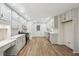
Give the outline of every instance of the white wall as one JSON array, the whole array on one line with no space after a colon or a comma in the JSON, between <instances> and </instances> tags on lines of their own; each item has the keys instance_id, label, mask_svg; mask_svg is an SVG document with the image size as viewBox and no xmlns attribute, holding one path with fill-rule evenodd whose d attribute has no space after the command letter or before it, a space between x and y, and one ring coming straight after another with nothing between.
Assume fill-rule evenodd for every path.
<instances>
[{"instance_id":1,"label":"white wall","mask_svg":"<svg viewBox=\"0 0 79 59\"><path fill-rule=\"evenodd\" d=\"M73 10L70 10L60 15L58 21L59 19L59 26L58 24L59 28L58 26L59 30L59 35L58 44L63 44L67 46L72 49L74 49L74 25L73 21L74 21L74 15L73 17L75 10L71 9ZM65 22L66 20L73 20L71 21L69 22ZM64 21L64 22L63 22L63 21Z\"/></svg>"},{"instance_id":2,"label":"white wall","mask_svg":"<svg viewBox=\"0 0 79 59\"><path fill-rule=\"evenodd\" d=\"M32 36L35 37L44 37L45 35L46 28L46 24L44 23L33 22L32 25ZM40 25L40 31L37 31L37 27L36 29L37 25Z\"/></svg>"},{"instance_id":3,"label":"white wall","mask_svg":"<svg viewBox=\"0 0 79 59\"><path fill-rule=\"evenodd\" d=\"M59 39L58 39L58 44L64 44L74 50L73 51L74 53L79 53L79 8L75 8L70 10L70 11L67 12L65 14L64 13L58 17L58 20L59 22L58 22L58 29L59 29ZM65 32L64 32L64 27L66 27L64 26L64 23L62 23L62 21L64 19L64 17L66 17L66 20L69 20L72 19L71 23L72 22L72 26L70 25L70 27L72 27L72 30L70 30L70 31L68 30L69 28L68 29L66 28L65 30L67 30L66 34L70 35L66 37L67 38L66 40L64 39L65 37L64 37ZM66 26L69 27L68 23ZM71 43L68 43L69 41L71 41ZM72 36L71 35L70 32L72 33ZM69 39L71 37L72 40ZM69 31L69 32L68 31ZM66 42L66 43L65 43ZM73 44L72 44L73 43Z\"/></svg>"}]
</instances>

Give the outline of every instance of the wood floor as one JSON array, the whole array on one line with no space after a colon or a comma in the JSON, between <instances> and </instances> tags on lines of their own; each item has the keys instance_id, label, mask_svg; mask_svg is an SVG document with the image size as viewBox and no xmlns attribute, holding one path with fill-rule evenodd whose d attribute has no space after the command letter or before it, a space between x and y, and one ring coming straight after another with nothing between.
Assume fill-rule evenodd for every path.
<instances>
[{"instance_id":1,"label":"wood floor","mask_svg":"<svg viewBox=\"0 0 79 59\"><path fill-rule=\"evenodd\" d=\"M67 56L71 56L75 54L71 53L74 51L72 50L66 46L65 45L61 45L53 44L53 45L57 51L59 51L62 55Z\"/></svg>"},{"instance_id":2,"label":"wood floor","mask_svg":"<svg viewBox=\"0 0 79 59\"><path fill-rule=\"evenodd\" d=\"M61 56L66 55L67 56L72 55L72 51L64 47L60 47L56 45L52 45L47 39L48 38L39 37L41 38L34 38L30 41L29 42L26 46L25 44L25 46L18 54L18 56ZM62 48L62 49L61 50L61 48Z\"/></svg>"}]
</instances>

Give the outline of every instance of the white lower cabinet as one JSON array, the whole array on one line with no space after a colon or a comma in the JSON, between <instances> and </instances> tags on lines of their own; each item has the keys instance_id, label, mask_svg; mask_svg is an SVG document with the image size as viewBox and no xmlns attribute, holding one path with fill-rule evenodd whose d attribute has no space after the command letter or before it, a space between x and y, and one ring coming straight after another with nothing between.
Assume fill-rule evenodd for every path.
<instances>
[{"instance_id":1,"label":"white lower cabinet","mask_svg":"<svg viewBox=\"0 0 79 59\"><path fill-rule=\"evenodd\" d=\"M12 39L16 39L16 44L12 47L8 49L6 54L10 56L11 55L12 56L16 56L20 50L24 47L25 43L25 35L24 34L20 34L20 36L18 36L15 38Z\"/></svg>"},{"instance_id":2,"label":"white lower cabinet","mask_svg":"<svg viewBox=\"0 0 79 59\"><path fill-rule=\"evenodd\" d=\"M58 37L58 33L50 33L50 35L49 39L52 44L57 44Z\"/></svg>"},{"instance_id":3,"label":"white lower cabinet","mask_svg":"<svg viewBox=\"0 0 79 59\"><path fill-rule=\"evenodd\" d=\"M10 44L8 44L0 48L0 56L3 56L5 51L10 47Z\"/></svg>"},{"instance_id":4,"label":"white lower cabinet","mask_svg":"<svg viewBox=\"0 0 79 59\"><path fill-rule=\"evenodd\" d=\"M14 40L5 40L1 42L0 43L4 43L0 46L0 56L7 55L9 54L7 52L8 50L9 49L15 45L16 43L16 41ZM6 55L6 53L7 53L7 54Z\"/></svg>"}]
</instances>

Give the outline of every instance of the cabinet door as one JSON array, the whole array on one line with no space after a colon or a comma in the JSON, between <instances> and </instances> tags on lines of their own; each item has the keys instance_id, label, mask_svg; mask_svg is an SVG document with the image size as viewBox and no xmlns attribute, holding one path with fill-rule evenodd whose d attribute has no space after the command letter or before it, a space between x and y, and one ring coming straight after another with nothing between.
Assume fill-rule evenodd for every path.
<instances>
[{"instance_id":1,"label":"cabinet door","mask_svg":"<svg viewBox=\"0 0 79 59\"><path fill-rule=\"evenodd\" d=\"M22 38L22 43L24 47L26 41L25 40L25 35L23 35Z\"/></svg>"},{"instance_id":2,"label":"cabinet door","mask_svg":"<svg viewBox=\"0 0 79 59\"><path fill-rule=\"evenodd\" d=\"M71 10L67 12L66 15L66 20L71 20L72 18L72 10Z\"/></svg>"},{"instance_id":3,"label":"cabinet door","mask_svg":"<svg viewBox=\"0 0 79 59\"><path fill-rule=\"evenodd\" d=\"M22 40L19 38L21 37L17 38L17 44L16 45L18 53L19 52L21 48L22 44Z\"/></svg>"},{"instance_id":4,"label":"cabinet door","mask_svg":"<svg viewBox=\"0 0 79 59\"><path fill-rule=\"evenodd\" d=\"M18 34L18 28L19 30L18 22L19 18L18 20L18 14L14 11L12 11L12 15L11 24L11 35L13 36Z\"/></svg>"},{"instance_id":5,"label":"cabinet door","mask_svg":"<svg viewBox=\"0 0 79 59\"><path fill-rule=\"evenodd\" d=\"M0 17L4 20L5 20L10 23L11 19L11 9L7 6L5 4L1 4L1 16Z\"/></svg>"},{"instance_id":6,"label":"cabinet door","mask_svg":"<svg viewBox=\"0 0 79 59\"><path fill-rule=\"evenodd\" d=\"M12 28L16 28L14 29L18 28L18 14L14 11L12 11L12 21L11 19L12 24Z\"/></svg>"}]
</instances>

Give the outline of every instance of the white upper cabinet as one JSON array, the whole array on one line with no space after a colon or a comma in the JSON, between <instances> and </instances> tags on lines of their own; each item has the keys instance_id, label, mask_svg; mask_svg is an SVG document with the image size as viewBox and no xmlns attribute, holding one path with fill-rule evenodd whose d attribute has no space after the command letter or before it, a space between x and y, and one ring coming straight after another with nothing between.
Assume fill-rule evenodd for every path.
<instances>
[{"instance_id":1,"label":"white upper cabinet","mask_svg":"<svg viewBox=\"0 0 79 59\"><path fill-rule=\"evenodd\" d=\"M66 19L68 20L72 20L72 11L71 10L67 12L66 15Z\"/></svg>"},{"instance_id":2,"label":"white upper cabinet","mask_svg":"<svg viewBox=\"0 0 79 59\"><path fill-rule=\"evenodd\" d=\"M58 16L55 16L54 19L54 28L57 29L58 29Z\"/></svg>"},{"instance_id":3,"label":"white upper cabinet","mask_svg":"<svg viewBox=\"0 0 79 59\"><path fill-rule=\"evenodd\" d=\"M18 33L19 26L19 22L18 21L20 16L14 11L12 9L12 13L11 24L11 36L17 35Z\"/></svg>"},{"instance_id":4,"label":"white upper cabinet","mask_svg":"<svg viewBox=\"0 0 79 59\"><path fill-rule=\"evenodd\" d=\"M73 11L74 12L72 8L71 10L70 10L66 12L61 15L61 22L63 22L72 21L73 19L73 13L74 15Z\"/></svg>"},{"instance_id":5,"label":"white upper cabinet","mask_svg":"<svg viewBox=\"0 0 79 59\"><path fill-rule=\"evenodd\" d=\"M17 33L18 35L18 31L23 31L22 27L25 28L25 21L19 14L14 11L12 11L12 15L11 22L11 26L12 36L16 35Z\"/></svg>"},{"instance_id":6,"label":"white upper cabinet","mask_svg":"<svg viewBox=\"0 0 79 59\"><path fill-rule=\"evenodd\" d=\"M21 16L19 19L19 26L20 30L23 30L21 31L26 30L26 22Z\"/></svg>"},{"instance_id":7,"label":"white upper cabinet","mask_svg":"<svg viewBox=\"0 0 79 59\"><path fill-rule=\"evenodd\" d=\"M11 9L7 6L4 4L0 4L0 19L10 23L11 19Z\"/></svg>"},{"instance_id":8,"label":"white upper cabinet","mask_svg":"<svg viewBox=\"0 0 79 59\"><path fill-rule=\"evenodd\" d=\"M66 21L66 14L64 13L60 15L60 20L62 23L65 19Z\"/></svg>"},{"instance_id":9,"label":"white upper cabinet","mask_svg":"<svg viewBox=\"0 0 79 59\"><path fill-rule=\"evenodd\" d=\"M12 22L11 20L12 24L12 28L16 28L17 29L21 28L25 21L25 20L14 11L12 11Z\"/></svg>"},{"instance_id":10,"label":"white upper cabinet","mask_svg":"<svg viewBox=\"0 0 79 59\"><path fill-rule=\"evenodd\" d=\"M12 21L11 19L12 28L14 28L18 29L19 27L18 23L19 17L19 15L14 11L12 11Z\"/></svg>"}]
</instances>

